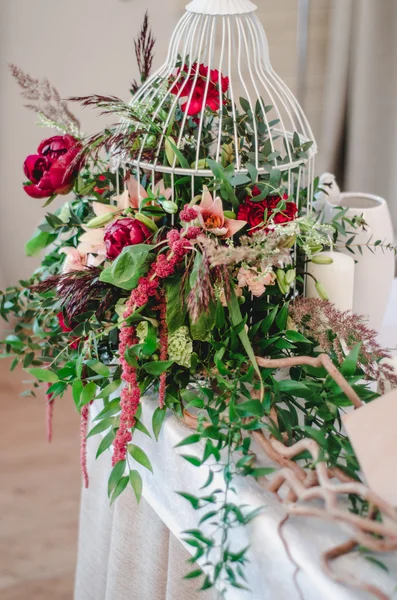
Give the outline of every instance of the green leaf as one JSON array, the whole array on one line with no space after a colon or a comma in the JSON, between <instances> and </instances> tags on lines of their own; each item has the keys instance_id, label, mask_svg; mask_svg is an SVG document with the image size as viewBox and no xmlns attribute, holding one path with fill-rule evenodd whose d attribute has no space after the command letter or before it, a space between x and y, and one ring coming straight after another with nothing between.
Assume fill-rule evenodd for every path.
<instances>
[{"instance_id":1,"label":"green leaf","mask_svg":"<svg viewBox=\"0 0 397 600\"><path fill-rule=\"evenodd\" d=\"M250 104L247 99L243 98L245 97L240 97L240 104L243 110L247 113L252 113Z\"/></svg>"},{"instance_id":2,"label":"green leaf","mask_svg":"<svg viewBox=\"0 0 397 600\"><path fill-rule=\"evenodd\" d=\"M112 429L102 440L99 446L97 451L96 458L97 458L106 450L110 447L114 439L116 434L114 429Z\"/></svg>"},{"instance_id":3,"label":"green leaf","mask_svg":"<svg viewBox=\"0 0 397 600\"><path fill-rule=\"evenodd\" d=\"M104 408L94 419L94 421L109 417L119 413L120 411L120 398L117 398L107 403Z\"/></svg>"},{"instance_id":4,"label":"green leaf","mask_svg":"<svg viewBox=\"0 0 397 600\"><path fill-rule=\"evenodd\" d=\"M244 185L251 183L251 178L244 174L237 174L231 178L230 183L233 187Z\"/></svg>"},{"instance_id":5,"label":"green leaf","mask_svg":"<svg viewBox=\"0 0 397 600\"><path fill-rule=\"evenodd\" d=\"M362 343L359 343L352 349L350 353L345 359L341 367L341 371L344 376L353 376L356 372L361 351Z\"/></svg>"},{"instance_id":6,"label":"green leaf","mask_svg":"<svg viewBox=\"0 0 397 600\"><path fill-rule=\"evenodd\" d=\"M200 577L203 573L200 569L198 569L190 572L184 576L184 579L192 579Z\"/></svg>"},{"instance_id":7,"label":"green leaf","mask_svg":"<svg viewBox=\"0 0 397 600\"><path fill-rule=\"evenodd\" d=\"M72 387L72 393L73 399L76 407L77 409L80 405L80 397L84 387L83 382L79 379L77 379L73 382Z\"/></svg>"},{"instance_id":8,"label":"green leaf","mask_svg":"<svg viewBox=\"0 0 397 600\"><path fill-rule=\"evenodd\" d=\"M152 418L152 427L154 435L155 435L156 441L158 441L159 437L162 427L166 414L166 410L167 409L158 407L155 411Z\"/></svg>"},{"instance_id":9,"label":"green leaf","mask_svg":"<svg viewBox=\"0 0 397 600\"><path fill-rule=\"evenodd\" d=\"M135 470L131 470L129 476L129 480L132 488L135 494L136 499L138 504L139 504L142 496L143 484L142 478L139 472Z\"/></svg>"},{"instance_id":10,"label":"green leaf","mask_svg":"<svg viewBox=\"0 0 397 600\"><path fill-rule=\"evenodd\" d=\"M325 435L325 431L320 430L309 426L305 426L304 428L306 433L313 439L323 448L327 448L327 441Z\"/></svg>"},{"instance_id":11,"label":"green leaf","mask_svg":"<svg viewBox=\"0 0 397 600\"><path fill-rule=\"evenodd\" d=\"M176 448L184 446L193 444L198 442L201 438L200 434L192 434L183 440L178 444L174 447Z\"/></svg>"},{"instance_id":12,"label":"green leaf","mask_svg":"<svg viewBox=\"0 0 397 600\"><path fill-rule=\"evenodd\" d=\"M153 469L149 459L145 452L140 448L137 446L133 444L129 444L128 447L128 451L131 456L140 464L146 468L153 473Z\"/></svg>"},{"instance_id":13,"label":"green leaf","mask_svg":"<svg viewBox=\"0 0 397 600\"><path fill-rule=\"evenodd\" d=\"M184 325L186 316L185 303L182 302L182 280L179 276L164 280L167 299L167 313L166 315L169 335L171 335L177 330Z\"/></svg>"},{"instance_id":14,"label":"green leaf","mask_svg":"<svg viewBox=\"0 0 397 600\"><path fill-rule=\"evenodd\" d=\"M277 382L277 387L279 391L294 396L301 398L307 398L308 395L311 395L310 389L302 382L296 381L290 379L286 379Z\"/></svg>"},{"instance_id":15,"label":"green leaf","mask_svg":"<svg viewBox=\"0 0 397 600\"><path fill-rule=\"evenodd\" d=\"M34 256L44 249L53 242L56 237L56 235L43 231L37 231L33 237L28 241L25 247L25 251L26 255L30 257Z\"/></svg>"},{"instance_id":16,"label":"green leaf","mask_svg":"<svg viewBox=\"0 0 397 600\"><path fill-rule=\"evenodd\" d=\"M111 500L110 504L112 505L114 502L126 488L129 482L129 476L125 476L121 478L116 487L114 490Z\"/></svg>"},{"instance_id":17,"label":"green leaf","mask_svg":"<svg viewBox=\"0 0 397 600\"><path fill-rule=\"evenodd\" d=\"M281 331L283 331L286 327L289 311L289 305L287 302L282 308L278 314L276 320L276 324Z\"/></svg>"},{"instance_id":18,"label":"green leaf","mask_svg":"<svg viewBox=\"0 0 397 600\"><path fill-rule=\"evenodd\" d=\"M286 339L290 341L290 342L299 343L310 343L310 340L309 340L303 335L297 331L292 330L288 330L285 335Z\"/></svg>"},{"instance_id":19,"label":"green leaf","mask_svg":"<svg viewBox=\"0 0 397 600\"><path fill-rule=\"evenodd\" d=\"M140 420L136 419L135 425L134 428L142 433L146 435L150 438L151 436L147 428L146 427Z\"/></svg>"},{"instance_id":20,"label":"green leaf","mask_svg":"<svg viewBox=\"0 0 397 600\"><path fill-rule=\"evenodd\" d=\"M105 268L101 273L99 279L103 282L111 284L125 290L130 291L136 287L140 277L145 275L149 268L151 260L150 252L153 247L147 244L137 244L137 245L125 247L122 252L112 265Z\"/></svg>"},{"instance_id":21,"label":"green leaf","mask_svg":"<svg viewBox=\"0 0 397 600\"><path fill-rule=\"evenodd\" d=\"M212 302L208 310L208 311L201 313L197 321L193 322L190 318L190 333L193 340L203 342L208 341L211 331L214 329L216 320L216 313L215 306Z\"/></svg>"},{"instance_id":22,"label":"green leaf","mask_svg":"<svg viewBox=\"0 0 397 600\"><path fill-rule=\"evenodd\" d=\"M185 460L194 466L197 467L201 466L202 463L201 459L195 456L191 455L181 455Z\"/></svg>"},{"instance_id":23,"label":"green leaf","mask_svg":"<svg viewBox=\"0 0 397 600\"><path fill-rule=\"evenodd\" d=\"M92 437L100 433L101 433L113 425L113 420L109 418L102 420L93 427L90 431L87 436L87 438Z\"/></svg>"},{"instance_id":24,"label":"green leaf","mask_svg":"<svg viewBox=\"0 0 397 600\"><path fill-rule=\"evenodd\" d=\"M86 364L95 372L103 377L109 377L110 375L110 368L102 363L94 360L95 361L87 361Z\"/></svg>"},{"instance_id":25,"label":"green leaf","mask_svg":"<svg viewBox=\"0 0 397 600\"><path fill-rule=\"evenodd\" d=\"M249 416L253 416L262 417L264 413L264 408L262 404L259 400L250 400L240 404L236 405L236 409L240 415L245 416L243 417Z\"/></svg>"},{"instance_id":26,"label":"green leaf","mask_svg":"<svg viewBox=\"0 0 397 600\"><path fill-rule=\"evenodd\" d=\"M149 362L145 364L144 364L142 368L150 375L159 376L170 368L174 363L174 361L152 361L154 362Z\"/></svg>"},{"instance_id":27,"label":"green leaf","mask_svg":"<svg viewBox=\"0 0 397 600\"><path fill-rule=\"evenodd\" d=\"M95 382L89 382L84 388L81 394L80 399L80 408L91 402L95 397L97 386Z\"/></svg>"},{"instance_id":28,"label":"green leaf","mask_svg":"<svg viewBox=\"0 0 397 600\"><path fill-rule=\"evenodd\" d=\"M177 147L171 137L166 138L166 143L171 149L176 156L182 168L190 169L190 166L187 160L182 153ZM173 157L171 161L167 154L167 158L170 164L170 166L173 166L173 161L174 163Z\"/></svg>"},{"instance_id":29,"label":"green leaf","mask_svg":"<svg viewBox=\"0 0 397 600\"><path fill-rule=\"evenodd\" d=\"M149 265L146 264L151 250L152 250L153 246L146 244L136 244L136 245L125 247L119 256L114 262L111 269L111 277L112 275L114 285L127 284L130 289L134 289L135 288L141 275L147 272Z\"/></svg>"},{"instance_id":30,"label":"green leaf","mask_svg":"<svg viewBox=\"0 0 397 600\"><path fill-rule=\"evenodd\" d=\"M196 511L200 506L200 499L190 494L183 492L177 492L178 494L189 502Z\"/></svg>"},{"instance_id":31,"label":"green leaf","mask_svg":"<svg viewBox=\"0 0 397 600\"><path fill-rule=\"evenodd\" d=\"M245 329L243 329L239 334L240 339L243 346L259 378L261 387L261 396L263 396L264 390L263 382L261 375L250 340ZM243 319L238 301L233 288L232 287L228 304L230 316L232 323L235 326L239 325Z\"/></svg>"},{"instance_id":32,"label":"green leaf","mask_svg":"<svg viewBox=\"0 0 397 600\"><path fill-rule=\"evenodd\" d=\"M111 472L108 483L108 496L109 498L124 474L126 465L126 461L124 460L116 463Z\"/></svg>"},{"instance_id":33,"label":"green leaf","mask_svg":"<svg viewBox=\"0 0 397 600\"><path fill-rule=\"evenodd\" d=\"M103 389L100 392L97 396L96 399L105 398L109 397L111 395L119 389L122 383L122 381L120 380L116 380L109 384Z\"/></svg>"},{"instance_id":34,"label":"green leaf","mask_svg":"<svg viewBox=\"0 0 397 600\"><path fill-rule=\"evenodd\" d=\"M269 331L274 322L278 312L278 308L276 305L266 317L263 321L261 328L262 333L267 334Z\"/></svg>"},{"instance_id":35,"label":"green leaf","mask_svg":"<svg viewBox=\"0 0 397 600\"><path fill-rule=\"evenodd\" d=\"M47 369L37 368L30 368L32 369L27 369L27 372L40 381L45 382L51 383L55 383L59 381L59 379L56 373Z\"/></svg>"}]
</instances>

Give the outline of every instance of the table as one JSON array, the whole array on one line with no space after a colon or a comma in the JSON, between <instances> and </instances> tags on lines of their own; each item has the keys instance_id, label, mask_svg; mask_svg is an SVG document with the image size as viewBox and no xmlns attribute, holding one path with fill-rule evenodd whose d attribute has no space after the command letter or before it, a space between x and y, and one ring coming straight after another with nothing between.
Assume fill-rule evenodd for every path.
<instances>
[{"instance_id":1,"label":"table","mask_svg":"<svg viewBox=\"0 0 397 600\"><path fill-rule=\"evenodd\" d=\"M179 563L186 558L189 547L184 550L175 540L181 540L183 531L197 527L197 514L186 501L174 492L183 491L199 495L199 489L207 479L208 469L204 467L195 468L178 455L187 449L175 450L175 446L190 433L171 413L166 418L158 443L137 431L136 442L149 456L154 470L154 476L143 467L139 469L144 482L144 507L136 510L132 494L118 500L115 508L109 509L106 491L110 457L98 467L93 465L93 458L89 459L94 490L83 492L82 511L94 517L89 523L81 522L79 556L75 600L175 600L196 600L195 587L190 581L188 592L182 587L169 593L167 586L156 592L152 590L145 597L145 589L134 595L135 584L143 573L132 573L125 583L127 587L117 592L110 588L120 586L120 573L113 579L108 577L96 587L95 595L89 596L84 585L84 561L88 553L97 553L101 547L108 565L124 554L120 548L124 543L124 551L130 549L132 556L136 554L136 542L132 530L139 522L141 540L148 541L149 562L155 560L157 538L168 534L167 542L178 557L178 573L170 568L170 563L156 566L168 570L168 584L178 585L175 580L189 570L189 566ZM294 576L296 566L288 557L278 531L279 524L285 515L285 509L254 480L243 478L235 480L238 502L255 508L263 506L263 513L244 530L236 530L233 542L240 548L249 545L251 562L245 570L252 592L231 589L226 600L279 600L299 598ZM329 579L322 571L319 557L322 552L348 539L348 533L338 526L318 520L291 519L282 529L295 563L300 567L296 578L305 600L353 600L372 597L362 592L341 586ZM397 560L395 556L382 559L389 568L389 574L368 562L358 554L352 554L334 563L334 568L345 574L357 575L380 588L392 599L397 583ZM382 343L390 347L395 346L397 339L397 285L396 281L381 337ZM108 540L103 539L107 534L106 526L98 529L98 519L112 519L112 525L119 529L119 548L112 547ZM148 428L157 403L155 399L146 396L143 400L143 421ZM197 596L203 600L215 598L214 592ZM217 489L224 486L221 476L213 482ZM146 560L142 555L136 565L142 570ZM150 529L156 518L158 536ZM91 572L98 573L93 566Z\"/></svg>"}]
</instances>

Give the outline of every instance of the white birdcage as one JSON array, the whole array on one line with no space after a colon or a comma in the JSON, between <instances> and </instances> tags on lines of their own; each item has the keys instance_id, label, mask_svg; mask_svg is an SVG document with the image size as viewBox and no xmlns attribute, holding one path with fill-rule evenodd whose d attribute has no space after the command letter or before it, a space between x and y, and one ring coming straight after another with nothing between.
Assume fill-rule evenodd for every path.
<instances>
[{"instance_id":1,"label":"white birdcage","mask_svg":"<svg viewBox=\"0 0 397 600\"><path fill-rule=\"evenodd\" d=\"M299 205L301 189L306 188L305 197L310 207L313 195L314 160L317 150L309 123L295 97L271 66L266 34L255 12L257 7L249 0L194 0L187 7L172 36L165 64L143 85L130 104L146 123L162 123L154 143L149 133L139 138L140 147L130 162L139 180L145 175L154 179L165 176L174 194L175 176L191 177L192 197L201 191L196 178L213 177L213 171L208 167L207 158L222 162L228 152L228 163L233 163L235 176L247 174L247 161L256 168L259 180L268 178L271 170L281 171L284 188ZM177 120L177 133L171 141L171 151L164 152L170 134ZM175 146L182 155L188 153L193 160L181 165L181 155L172 151ZM150 137L152 149L148 159L147 149Z\"/></svg>"}]
</instances>

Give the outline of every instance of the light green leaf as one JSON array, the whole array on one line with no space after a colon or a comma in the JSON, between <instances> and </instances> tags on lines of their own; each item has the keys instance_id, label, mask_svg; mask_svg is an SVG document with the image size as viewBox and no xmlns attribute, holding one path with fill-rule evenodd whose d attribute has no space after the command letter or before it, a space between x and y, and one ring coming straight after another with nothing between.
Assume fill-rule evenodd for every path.
<instances>
[{"instance_id":1,"label":"light green leaf","mask_svg":"<svg viewBox=\"0 0 397 600\"><path fill-rule=\"evenodd\" d=\"M56 236L48 232L42 231L37 231L33 237L28 241L25 247L25 252L28 257L34 256L47 247L54 240Z\"/></svg>"},{"instance_id":2,"label":"light green leaf","mask_svg":"<svg viewBox=\"0 0 397 600\"><path fill-rule=\"evenodd\" d=\"M140 464L146 468L153 473L153 469L149 459L145 452L140 448L134 444L129 444L128 447L128 451L131 456Z\"/></svg>"},{"instance_id":3,"label":"light green leaf","mask_svg":"<svg viewBox=\"0 0 397 600\"><path fill-rule=\"evenodd\" d=\"M93 427L90 431L87 436L87 438L91 437L103 432L104 431L113 425L113 420L109 418L102 420Z\"/></svg>"},{"instance_id":4,"label":"light green leaf","mask_svg":"<svg viewBox=\"0 0 397 600\"><path fill-rule=\"evenodd\" d=\"M47 369L37 368L33 368L31 369L27 369L27 372L40 381L45 382L51 383L55 383L59 381L59 379L56 373Z\"/></svg>"},{"instance_id":5,"label":"light green leaf","mask_svg":"<svg viewBox=\"0 0 397 600\"><path fill-rule=\"evenodd\" d=\"M350 353L345 359L341 367L341 371L344 376L353 376L356 372L362 347L362 343L359 343L352 349Z\"/></svg>"},{"instance_id":6,"label":"light green leaf","mask_svg":"<svg viewBox=\"0 0 397 600\"><path fill-rule=\"evenodd\" d=\"M129 480L135 494L138 505L139 504L142 496L143 484L142 478L139 472L135 470L131 470L129 476Z\"/></svg>"}]
</instances>

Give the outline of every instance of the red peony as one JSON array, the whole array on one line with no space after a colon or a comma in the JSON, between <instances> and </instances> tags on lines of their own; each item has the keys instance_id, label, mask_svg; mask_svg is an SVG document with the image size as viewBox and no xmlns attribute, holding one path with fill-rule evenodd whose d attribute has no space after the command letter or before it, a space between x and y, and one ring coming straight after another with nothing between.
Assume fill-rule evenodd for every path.
<instances>
[{"instance_id":1,"label":"red peony","mask_svg":"<svg viewBox=\"0 0 397 600\"><path fill-rule=\"evenodd\" d=\"M143 243L150 237L151 233L145 225L136 219L130 218L122 218L109 225L106 229L104 239L106 247L107 257L112 260L117 258L121 253L124 247Z\"/></svg>"},{"instance_id":2,"label":"red peony","mask_svg":"<svg viewBox=\"0 0 397 600\"><path fill-rule=\"evenodd\" d=\"M240 205L237 216L239 219L247 221L251 231L247 232L251 235L264 227L265 215L267 209L266 221L272 220L274 224L281 224L293 221L296 217L298 209L294 202L287 202L285 208L280 212L274 214L274 209L276 209L281 202L288 199L288 195L284 194L283 199L278 196L269 196L261 202L254 202L249 197ZM261 190L256 186L252 190L252 195L257 196L261 194Z\"/></svg>"},{"instance_id":3,"label":"red peony","mask_svg":"<svg viewBox=\"0 0 397 600\"><path fill-rule=\"evenodd\" d=\"M193 91L190 101L188 99L181 107L182 111L187 113L190 116L195 116L201 112L204 104L214 112L219 110L221 103L221 93L225 94L229 87L229 78L225 76L220 75L218 70L210 70L203 64L198 65L198 75L196 81L197 67L197 62L191 66L190 74L175 83L171 89L171 93L178 95L182 98L190 97L191 92ZM189 74L189 68L187 64L182 68L182 73ZM178 76L180 75L181 71L179 71Z\"/></svg>"},{"instance_id":4,"label":"red peony","mask_svg":"<svg viewBox=\"0 0 397 600\"><path fill-rule=\"evenodd\" d=\"M37 154L28 156L24 164L24 173L31 183L30 185L25 185L24 189L28 195L34 198L46 198L56 194L67 194L72 189L74 181L78 172L78 167L73 169L71 166L75 160L81 148L77 139L70 135L56 136L43 141L38 148Z\"/></svg>"}]
</instances>

